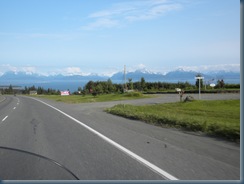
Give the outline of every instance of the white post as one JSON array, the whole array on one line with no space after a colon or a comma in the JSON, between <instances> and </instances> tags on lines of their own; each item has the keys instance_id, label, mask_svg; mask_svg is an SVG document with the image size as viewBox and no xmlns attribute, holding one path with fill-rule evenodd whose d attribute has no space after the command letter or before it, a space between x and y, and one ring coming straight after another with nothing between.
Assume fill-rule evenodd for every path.
<instances>
[{"instance_id":1,"label":"white post","mask_svg":"<svg viewBox=\"0 0 244 184\"><path fill-rule=\"evenodd\" d=\"M199 79L199 101L201 98L201 96L200 91L201 93L200 86L200 77Z\"/></svg>"},{"instance_id":2,"label":"white post","mask_svg":"<svg viewBox=\"0 0 244 184\"><path fill-rule=\"evenodd\" d=\"M200 83L200 79L203 79L205 77L196 77L194 78L199 80L199 100L201 99L201 95L200 92L201 92L200 90L201 86Z\"/></svg>"}]
</instances>

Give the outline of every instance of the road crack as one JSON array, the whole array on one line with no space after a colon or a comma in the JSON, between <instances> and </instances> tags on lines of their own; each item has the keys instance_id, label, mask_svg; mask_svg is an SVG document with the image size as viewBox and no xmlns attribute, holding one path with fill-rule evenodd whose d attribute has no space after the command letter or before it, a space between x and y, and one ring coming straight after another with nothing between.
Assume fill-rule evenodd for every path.
<instances>
[{"instance_id":1,"label":"road crack","mask_svg":"<svg viewBox=\"0 0 244 184\"><path fill-rule=\"evenodd\" d=\"M30 123L30 125L31 123L33 127L33 131L36 136L38 126L40 122L36 121L36 119L32 119Z\"/></svg>"}]
</instances>

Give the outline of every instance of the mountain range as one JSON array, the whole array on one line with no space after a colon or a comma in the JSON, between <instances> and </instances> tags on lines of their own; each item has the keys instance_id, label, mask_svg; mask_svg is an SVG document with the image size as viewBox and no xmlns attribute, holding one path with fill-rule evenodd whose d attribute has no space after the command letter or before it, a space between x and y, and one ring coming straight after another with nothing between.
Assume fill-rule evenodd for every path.
<instances>
[{"instance_id":1,"label":"mountain range","mask_svg":"<svg viewBox=\"0 0 244 184\"><path fill-rule=\"evenodd\" d=\"M52 88L58 88L59 90L58 84L63 84L61 85L66 86L62 88L71 88L76 90L78 86L82 86L86 84L89 80L98 81L105 81L110 79L115 83L123 83L126 76L126 82L128 79L132 79L132 82L140 81L142 77L148 82L170 82L174 83L181 82L188 82L194 84L196 80L195 77L199 73L195 71L186 71L182 69L174 70L176 71L171 71L165 74L153 72L143 69L142 70L138 70L131 72L127 72L124 77L124 72L118 72L110 77L106 76L102 76L95 74L85 76L79 75L71 75L67 76L59 74L60 75L54 75L46 76L35 73L15 72L9 71L0 76L0 85L8 85L13 84L11 85L29 86L31 85L40 86L40 85ZM215 83L219 80L224 79L225 83L240 84L240 72L224 71L213 71L211 72L201 73L201 76L203 76L205 81L209 83L210 81Z\"/></svg>"}]
</instances>

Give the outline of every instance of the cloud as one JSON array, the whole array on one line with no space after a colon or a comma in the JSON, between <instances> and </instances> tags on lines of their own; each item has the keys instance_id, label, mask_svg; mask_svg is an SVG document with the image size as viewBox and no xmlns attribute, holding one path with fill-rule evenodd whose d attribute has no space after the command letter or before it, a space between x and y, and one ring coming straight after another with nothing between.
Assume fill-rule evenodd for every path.
<instances>
[{"instance_id":1,"label":"cloud","mask_svg":"<svg viewBox=\"0 0 244 184\"><path fill-rule=\"evenodd\" d=\"M101 27L105 28L109 28L113 27L118 26L118 21L107 18L102 18L98 19L95 21L83 27L83 29L88 30L94 29L97 28L101 28Z\"/></svg>"},{"instance_id":2,"label":"cloud","mask_svg":"<svg viewBox=\"0 0 244 184\"><path fill-rule=\"evenodd\" d=\"M68 67L63 69L63 73L70 75L77 75L81 74L81 69L78 67Z\"/></svg>"},{"instance_id":3,"label":"cloud","mask_svg":"<svg viewBox=\"0 0 244 184\"><path fill-rule=\"evenodd\" d=\"M145 69L146 67L147 66L143 64L139 64L138 67L140 69Z\"/></svg>"},{"instance_id":4,"label":"cloud","mask_svg":"<svg viewBox=\"0 0 244 184\"><path fill-rule=\"evenodd\" d=\"M122 26L132 22L139 21L156 19L164 15L169 12L178 10L182 8L182 4L178 3L174 1L166 0L143 0L137 1L139 0L133 0L135 1L130 1L113 4L111 7L104 10L99 11L91 13L88 17L88 20L91 21L91 22L81 28L83 29L106 28L108 28Z\"/></svg>"},{"instance_id":5,"label":"cloud","mask_svg":"<svg viewBox=\"0 0 244 184\"><path fill-rule=\"evenodd\" d=\"M36 67L28 66L23 66L25 67L21 67L20 70L28 74L32 74L37 72Z\"/></svg>"},{"instance_id":6,"label":"cloud","mask_svg":"<svg viewBox=\"0 0 244 184\"><path fill-rule=\"evenodd\" d=\"M166 4L164 5L160 5L154 6L150 8L144 12L138 12L133 15L134 14L128 15L130 16L124 17L129 21L133 21L148 20L155 19L162 16L166 13L175 10L180 9L182 6L178 4Z\"/></svg>"},{"instance_id":7,"label":"cloud","mask_svg":"<svg viewBox=\"0 0 244 184\"><path fill-rule=\"evenodd\" d=\"M0 66L0 72L3 73L10 71L13 72L18 72L18 71L17 67L9 65L10 64L3 64L1 65Z\"/></svg>"},{"instance_id":8,"label":"cloud","mask_svg":"<svg viewBox=\"0 0 244 184\"><path fill-rule=\"evenodd\" d=\"M79 75L86 76L92 74L88 72L82 72L81 68L79 67L66 67L68 68L63 68L58 70L56 73L57 74L68 75L72 76L73 75Z\"/></svg>"},{"instance_id":9,"label":"cloud","mask_svg":"<svg viewBox=\"0 0 244 184\"><path fill-rule=\"evenodd\" d=\"M25 72L27 74L32 74L37 72L37 71L36 67L30 66L24 66L18 67L7 64L3 64L1 65L0 66L0 73L3 74L6 72L10 71L13 72L17 73L20 72Z\"/></svg>"},{"instance_id":10,"label":"cloud","mask_svg":"<svg viewBox=\"0 0 244 184\"><path fill-rule=\"evenodd\" d=\"M180 66L176 68L178 69L182 69L186 71L190 71L203 72L220 71L225 71L240 72L240 64L220 64L216 65L208 65L192 66Z\"/></svg>"},{"instance_id":11,"label":"cloud","mask_svg":"<svg viewBox=\"0 0 244 184\"><path fill-rule=\"evenodd\" d=\"M87 76L93 73L93 74L97 74L101 76L107 76L111 77L114 74L118 72L123 72L123 68L111 67L107 67L102 69L102 71L95 71L95 68L91 68L89 69L82 67L82 69L79 67L73 67L73 66L61 68L54 68L46 67L38 66L40 67L32 66L14 66L7 64L0 64L0 76L9 71L15 72L16 73L20 72L24 72L28 74L37 74L46 76L59 75L59 74L67 76L78 75ZM180 66L173 68L172 67L168 68L164 67L165 68L152 68L143 64L133 65L135 66L129 66L131 65L126 66L126 72L132 72L138 70L146 71L150 72L159 73L163 73L165 74L171 71L178 69L182 69L186 71L193 71L203 73L221 71L225 71L240 72L240 64L236 63L238 64L225 64L211 65L189 66Z\"/></svg>"},{"instance_id":12,"label":"cloud","mask_svg":"<svg viewBox=\"0 0 244 184\"><path fill-rule=\"evenodd\" d=\"M126 71L129 72L133 72L137 70L144 70L148 67L147 66L141 63L141 64L136 65L132 66L126 66Z\"/></svg>"},{"instance_id":13,"label":"cloud","mask_svg":"<svg viewBox=\"0 0 244 184\"><path fill-rule=\"evenodd\" d=\"M53 34L39 33L33 33L26 36L29 36L31 38L41 38L54 39L58 39L66 37L68 35L60 34Z\"/></svg>"},{"instance_id":14,"label":"cloud","mask_svg":"<svg viewBox=\"0 0 244 184\"><path fill-rule=\"evenodd\" d=\"M70 32L70 33L35 33L26 33L8 32L0 32L0 38L4 38L4 39L8 38L9 39L26 40L39 40L37 39L46 40L61 40L65 41L76 40L83 37L83 35L79 33Z\"/></svg>"}]
</instances>

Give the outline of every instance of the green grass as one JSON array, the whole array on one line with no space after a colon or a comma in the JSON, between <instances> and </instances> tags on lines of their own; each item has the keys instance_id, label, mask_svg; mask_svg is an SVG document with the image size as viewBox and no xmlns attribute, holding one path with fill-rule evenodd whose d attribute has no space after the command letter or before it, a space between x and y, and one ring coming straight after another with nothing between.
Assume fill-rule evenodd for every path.
<instances>
[{"instance_id":1,"label":"green grass","mask_svg":"<svg viewBox=\"0 0 244 184\"><path fill-rule=\"evenodd\" d=\"M104 94L95 96L95 97L91 95L84 95L86 96L78 95L63 96L57 95L41 95L39 96L45 98L49 99L66 103L81 103L98 102L115 101L124 100L128 100L145 98L149 98L152 96L150 95L144 95L140 93L136 92L131 92L133 93L115 94Z\"/></svg>"},{"instance_id":2,"label":"green grass","mask_svg":"<svg viewBox=\"0 0 244 184\"><path fill-rule=\"evenodd\" d=\"M123 116L128 118L141 120L152 124L159 125L165 127L169 126L172 127L182 128L193 131L199 131L218 136L227 138L233 140L240 140L240 100L226 100L206 101L200 100L202 101L196 101L184 103L173 103L152 105L136 106L120 104L105 110L108 112L117 115Z\"/></svg>"}]
</instances>

